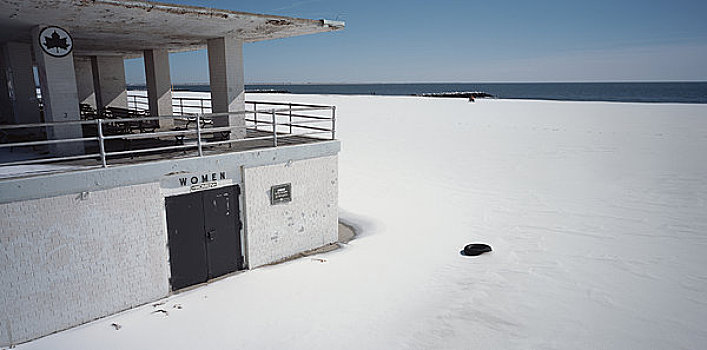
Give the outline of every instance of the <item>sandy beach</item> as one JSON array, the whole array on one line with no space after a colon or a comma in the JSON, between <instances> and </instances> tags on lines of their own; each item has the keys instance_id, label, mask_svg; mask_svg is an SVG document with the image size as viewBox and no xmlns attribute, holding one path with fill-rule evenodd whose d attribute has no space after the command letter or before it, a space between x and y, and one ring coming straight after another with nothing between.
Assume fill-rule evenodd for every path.
<instances>
[{"instance_id":1,"label":"sandy beach","mask_svg":"<svg viewBox=\"0 0 707 350\"><path fill-rule=\"evenodd\" d=\"M358 230L356 239L336 251L249 271L128 311L22 345L17 349L313 349L609 349L699 349L707 342L707 206L707 105L507 100L477 100L407 97L251 94L246 99L337 105L337 137L343 142L339 162L340 217ZM489 243L494 251L474 258L460 256L459 251L469 242Z\"/></svg>"}]
</instances>

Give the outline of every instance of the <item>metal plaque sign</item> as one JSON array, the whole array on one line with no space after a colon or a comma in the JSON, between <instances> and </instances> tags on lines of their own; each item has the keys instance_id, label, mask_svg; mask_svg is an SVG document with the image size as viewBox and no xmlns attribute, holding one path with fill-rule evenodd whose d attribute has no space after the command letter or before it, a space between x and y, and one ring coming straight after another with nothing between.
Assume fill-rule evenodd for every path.
<instances>
[{"instance_id":1,"label":"metal plaque sign","mask_svg":"<svg viewBox=\"0 0 707 350\"><path fill-rule=\"evenodd\" d=\"M284 184L276 185L271 187L271 205L282 203L286 203L291 201L291 183L286 183L288 184Z\"/></svg>"},{"instance_id":2,"label":"metal plaque sign","mask_svg":"<svg viewBox=\"0 0 707 350\"><path fill-rule=\"evenodd\" d=\"M38 40L41 47L44 52L51 56L59 58L68 55L73 50L73 41L69 33L65 30L59 27L53 26L49 26L40 31Z\"/></svg>"}]
</instances>

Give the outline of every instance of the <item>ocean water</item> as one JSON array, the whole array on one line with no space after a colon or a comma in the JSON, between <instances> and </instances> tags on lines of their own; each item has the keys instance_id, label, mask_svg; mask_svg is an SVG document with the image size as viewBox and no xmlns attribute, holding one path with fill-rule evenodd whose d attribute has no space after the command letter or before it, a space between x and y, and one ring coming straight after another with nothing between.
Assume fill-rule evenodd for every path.
<instances>
[{"instance_id":1,"label":"ocean water","mask_svg":"<svg viewBox=\"0 0 707 350\"><path fill-rule=\"evenodd\" d=\"M488 92L497 98L506 99L564 100L577 101L605 101L628 102L673 103L707 103L707 82L655 82L653 83L477 83L431 83L421 84L417 83L403 84L283 84L261 85L246 85L246 90L250 91L259 90L269 90L284 91L296 94L334 94L379 95L412 95L416 94L463 91ZM175 90L204 91L209 91L209 85L187 85L183 86L174 86Z\"/></svg>"}]
</instances>

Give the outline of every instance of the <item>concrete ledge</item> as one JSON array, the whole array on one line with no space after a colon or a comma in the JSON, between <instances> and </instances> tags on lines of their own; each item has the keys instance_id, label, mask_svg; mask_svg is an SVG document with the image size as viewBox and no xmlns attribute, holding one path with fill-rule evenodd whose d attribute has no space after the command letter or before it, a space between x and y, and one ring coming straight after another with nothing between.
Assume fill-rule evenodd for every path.
<instances>
[{"instance_id":1,"label":"concrete ledge","mask_svg":"<svg viewBox=\"0 0 707 350\"><path fill-rule=\"evenodd\" d=\"M335 140L238 152L224 153L196 158L173 159L135 164L110 166L106 168L95 168L70 172L0 180L0 203L4 203L57 196L75 193L98 191L123 186L149 183L159 181L165 177L183 173L197 173L205 171L228 171L234 183L242 183L240 166L259 166L276 164L294 160L298 160L335 155L340 151L340 141Z\"/></svg>"}]
</instances>

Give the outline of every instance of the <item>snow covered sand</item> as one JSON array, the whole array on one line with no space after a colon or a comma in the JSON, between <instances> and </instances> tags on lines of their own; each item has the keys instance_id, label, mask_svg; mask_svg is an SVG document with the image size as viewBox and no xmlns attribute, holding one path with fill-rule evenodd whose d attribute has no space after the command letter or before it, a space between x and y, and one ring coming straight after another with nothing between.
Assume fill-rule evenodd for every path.
<instances>
[{"instance_id":1,"label":"snow covered sand","mask_svg":"<svg viewBox=\"0 0 707 350\"><path fill-rule=\"evenodd\" d=\"M471 103L461 100L399 97L284 95L250 95L249 99L337 104L338 136L343 142L340 157L340 216L362 229L361 235L342 250L320 255L326 262L306 258L243 273L166 299L164 305L148 305L23 345L19 349L382 349L698 349L707 344L707 226L707 105L688 105L484 100ZM459 252L469 242L491 243L495 251L477 258L460 257Z\"/></svg>"}]
</instances>

